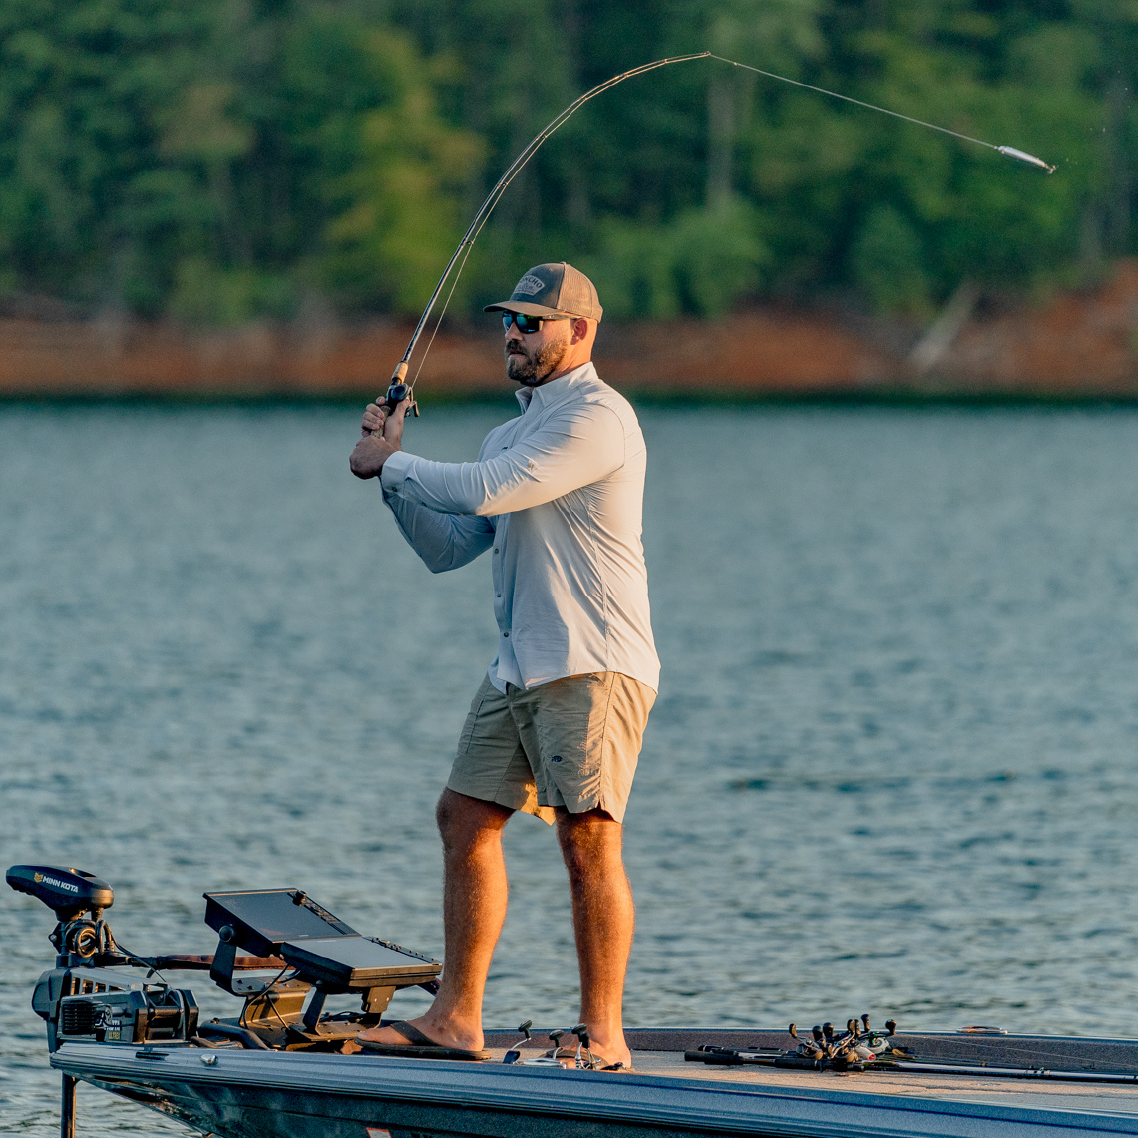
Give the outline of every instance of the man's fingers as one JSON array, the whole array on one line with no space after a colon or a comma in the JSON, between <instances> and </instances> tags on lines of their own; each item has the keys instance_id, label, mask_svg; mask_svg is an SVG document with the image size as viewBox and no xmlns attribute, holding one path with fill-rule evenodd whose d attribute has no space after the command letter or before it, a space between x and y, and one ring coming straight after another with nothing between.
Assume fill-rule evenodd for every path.
<instances>
[{"instance_id":1,"label":"man's fingers","mask_svg":"<svg viewBox=\"0 0 1138 1138\"><path fill-rule=\"evenodd\" d=\"M373 403L367 406L362 421L362 428L365 433L369 433L383 430L383 425L387 415L385 408Z\"/></svg>"}]
</instances>

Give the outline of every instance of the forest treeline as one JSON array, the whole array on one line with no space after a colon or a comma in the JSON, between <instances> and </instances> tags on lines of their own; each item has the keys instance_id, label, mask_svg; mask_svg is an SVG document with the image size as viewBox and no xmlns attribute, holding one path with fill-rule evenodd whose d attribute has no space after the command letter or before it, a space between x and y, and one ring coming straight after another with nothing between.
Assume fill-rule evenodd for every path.
<instances>
[{"instance_id":1,"label":"forest treeline","mask_svg":"<svg viewBox=\"0 0 1138 1138\"><path fill-rule=\"evenodd\" d=\"M481 197L531 136L578 93L613 74L654 58L704 49L1044 157L1059 168L1050 176L965 142L712 61L681 64L630 81L588 104L551 141L509 191L480 239L452 305L460 313L499 296L531 262L567 258L592 274L613 317L714 316L752 298L841 298L874 311L927 318L965 279L993 294L1021 294L1092 279L1107 259L1133 251L1138 122L1133 91L1138 72L1138 7L1130 0L446 0L5 0L0 9L0 295L58 297L84 307L219 325L332 309L341 313L417 313Z\"/></svg>"}]
</instances>

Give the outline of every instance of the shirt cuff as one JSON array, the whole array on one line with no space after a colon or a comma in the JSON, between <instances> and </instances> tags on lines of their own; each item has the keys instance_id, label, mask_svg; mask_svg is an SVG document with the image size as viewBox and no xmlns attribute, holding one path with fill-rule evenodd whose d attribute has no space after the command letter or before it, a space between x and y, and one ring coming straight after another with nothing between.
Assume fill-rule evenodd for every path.
<instances>
[{"instance_id":1,"label":"shirt cuff","mask_svg":"<svg viewBox=\"0 0 1138 1138\"><path fill-rule=\"evenodd\" d=\"M380 476L380 483L385 496L398 494L402 488L403 483L416 457L398 450L385 461Z\"/></svg>"}]
</instances>

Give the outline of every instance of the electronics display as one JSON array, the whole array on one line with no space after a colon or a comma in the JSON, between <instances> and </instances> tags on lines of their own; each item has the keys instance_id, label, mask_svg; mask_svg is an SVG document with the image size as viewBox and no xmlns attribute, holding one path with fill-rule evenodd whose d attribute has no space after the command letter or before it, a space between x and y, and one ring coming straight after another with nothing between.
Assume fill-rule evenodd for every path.
<instances>
[{"instance_id":1,"label":"electronics display","mask_svg":"<svg viewBox=\"0 0 1138 1138\"><path fill-rule=\"evenodd\" d=\"M278 889L204 894L207 901L206 923L218 933L221 942L215 955L214 978L224 986L223 971L217 964L240 948L260 956L279 956L297 970L298 977L317 986L324 994L382 988L391 989L429 983L441 972L441 964L419 954L384 941L365 938L299 890Z\"/></svg>"},{"instance_id":2,"label":"electronics display","mask_svg":"<svg viewBox=\"0 0 1138 1138\"><path fill-rule=\"evenodd\" d=\"M207 904L204 922L221 936L223 928L233 929L232 938L226 940L257 956L278 955L282 942L329 938L336 936L360 936L356 931L314 902L303 892L297 889L275 889L271 890L204 893Z\"/></svg>"},{"instance_id":3,"label":"electronics display","mask_svg":"<svg viewBox=\"0 0 1138 1138\"><path fill-rule=\"evenodd\" d=\"M306 978L339 990L352 990L383 986L412 986L431 980L439 973L440 967L438 963L390 944L361 937L334 938L284 942L280 950L282 957Z\"/></svg>"}]
</instances>

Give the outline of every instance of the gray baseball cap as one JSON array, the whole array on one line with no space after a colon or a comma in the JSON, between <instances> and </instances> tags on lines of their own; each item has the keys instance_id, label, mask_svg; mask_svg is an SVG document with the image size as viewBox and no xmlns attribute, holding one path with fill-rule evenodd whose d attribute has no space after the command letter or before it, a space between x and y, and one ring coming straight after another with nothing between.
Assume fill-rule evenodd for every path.
<instances>
[{"instance_id":1,"label":"gray baseball cap","mask_svg":"<svg viewBox=\"0 0 1138 1138\"><path fill-rule=\"evenodd\" d=\"M565 262L541 264L530 269L518 282L509 300L486 306L485 311L501 310L534 316L571 315L599 321L603 311L593 284L585 275Z\"/></svg>"}]
</instances>

